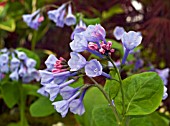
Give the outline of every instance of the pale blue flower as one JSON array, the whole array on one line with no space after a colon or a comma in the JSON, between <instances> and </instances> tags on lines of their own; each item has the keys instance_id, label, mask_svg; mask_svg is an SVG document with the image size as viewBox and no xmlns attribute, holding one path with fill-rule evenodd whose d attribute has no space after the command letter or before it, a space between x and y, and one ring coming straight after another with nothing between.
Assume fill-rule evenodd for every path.
<instances>
[{"instance_id":1,"label":"pale blue flower","mask_svg":"<svg viewBox=\"0 0 170 126\"><path fill-rule=\"evenodd\" d=\"M156 69L156 71L163 81L165 86L166 84L167 86L169 74L169 68L166 68L162 70L158 69Z\"/></svg>"},{"instance_id":2,"label":"pale blue flower","mask_svg":"<svg viewBox=\"0 0 170 126\"><path fill-rule=\"evenodd\" d=\"M164 89L163 98L161 99L165 100L168 96L167 91L167 89L164 85Z\"/></svg>"},{"instance_id":3,"label":"pale blue flower","mask_svg":"<svg viewBox=\"0 0 170 126\"><path fill-rule=\"evenodd\" d=\"M83 90L83 91L79 99L75 99L71 101L69 105L70 109L70 110L72 113L80 115L80 116L84 114L85 110L83 103L83 100L86 90Z\"/></svg>"},{"instance_id":4,"label":"pale blue flower","mask_svg":"<svg viewBox=\"0 0 170 126\"><path fill-rule=\"evenodd\" d=\"M21 63L20 68L18 72L19 76L23 77L26 76L27 72L26 68L23 63Z\"/></svg>"},{"instance_id":5,"label":"pale blue flower","mask_svg":"<svg viewBox=\"0 0 170 126\"><path fill-rule=\"evenodd\" d=\"M99 24L97 25L89 25L84 33L84 35L87 40L87 41L92 42L96 42L98 45L100 40L101 40L105 42L106 42L105 39L106 33L104 28Z\"/></svg>"},{"instance_id":6,"label":"pale blue flower","mask_svg":"<svg viewBox=\"0 0 170 126\"><path fill-rule=\"evenodd\" d=\"M42 85L47 84L54 80L54 76L53 73L49 72L45 70L39 70L40 75L41 79L41 83Z\"/></svg>"},{"instance_id":7,"label":"pale blue flower","mask_svg":"<svg viewBox=\"0 0 170 126\"><path fill-rule=\"evenodd\" d=\"M122 27L116 26L116 27L113 32L114 35L117 40L121 40L122 37L125 32L124 28Z\"/></svg>"},{"instance_id":8,"label":"pale blue flower","mask_svg":"<svg viewBox=\"0 0 170 126\"><path fill-rule=\"evenodd\" d=\"M3 53L5 54L0 55L0 66L3 66L4 64L8 64L9 60L9 58L8 53Z\"/></svg>"},{"instance_id":9,"label":"pale blue flower","mask_svg":"<svg viewBox=\"0 0 170 126\"><path fill-rule=\"evenodd\" d=\"M80 92L77 92L77 93L67 100L58 101L51 104L55 106L54 107L58 113L60 113L62 117L65 117L68 112L70 102L79 96Z\"/></svg>"},{"instance_id":10,"label":"pale blue flower","mask_svg":"<svg viewBox=\"0 0 170 126\"><path fill-rule=\"evenodd\" d=\"M85 66L85 72L87 76L92 77L100 76L102 73L102 66L99 61L95 60L97 59L93 59L89 61Z\"/></svg>"},{"instance_id":11,"label":"pale blue flower","mask_svg":"<svg viewBox=\"0 0 170 126\"><path fill-rule=\"evenodd\" d=\"M9 76L12 80L18 80L19 79L18 70L16 68L16 70L12 72Z\"/></svg>"},{"instance_id":12,"label":"pale blue flower","mask_svg":"<svg viewBox=\"0 0 170 126\"><path fill-rule=\"evenodd\" d=\"M74 39L70 44L70 48L75 52L82 52L87 49L88 45L88 43L86 39L83 34L79 33L78 33L74 35Z\"/></svg>"},{"instance_id":13,"label":"pale blue flower","mask_svg":"<svg viewBox=\"0 0 170 126\"><path fill-rule=\"evenodd\" d=\"M65 19L65 24L68 26L75 25L76 23L76 18L72 13L71 3L70 5L69 3L68 9L68 13Z\"/></svg>"},{"instance_id":14,"label":"pale blue flower","mask_svg":"<svg viewBox=\"0 0 170 126\"><path fill-rule=\"evenodd\" d=\"M26 66L29 68L34 68L36 65L36 61L35 60L31 58L27 58L25 61Z\"/></svg>"},{"instance_id":15,"label":"pale blue flower","mask_svg":"<svg viewBox=\"0 0 170 126\"><path fill-rule=\"evenodd\" d=\"M0 67L0 71L3 73L8 73L9 71L9 65L8 64L4 64Z\"/></svg>"},{"instance_id":16,"label":"pale blue flower","mask_svg":"<svg viewBox=\"0 0 170 126\"><path fill-rule=\"evenodd\" d=\"M54 65L58 59L52 54L50 54L45 62L45 64L47 68L47 70L53 71L51 70L54 69Z\"/></svg>"},{"instance_id":17,"label":"pale blue flower","mask_svg":"<svg viewBox=\"0 0 170 126\"><path fill-rule=\"evenodd\" d=\"M71 40L75 39L74 38L74 36L76 33L80 33L86 30L86 24L81 20L80 19L79 24L77 24L74 30L71 35Z\"/></svg>"},{"instance_id":18,"label":"pale blue flower","mask_svg":"<svg viewBox=\"0 0 170 126\"><path fill-rule=\"evenodd\" d=\"M20 60L17 58L13 56L12 60L11 58L10 67L11 71L14 71L16 68L17 70L20 65Z\"/></svg>"},{"instance_id":19,"label":"pale blue flower","mask_svg":"<svg viewBox=\"0 0 170 126\"><path fill-rule=\"evenodd\" d=\"M80 88L78 87L79 88L75 88L68 86L66 86L60 90L60 94L64 100L66 100L72 97Z\"/></svg>"},{"instance_id":20,"label":"pale blue flower","mask_svg":"<svg viewBox=\"0 0 170 126\"><path fill-rule=\"evenodd\" d=\"M27 58L27 56L24 52L16 51L17 55L20 60L26 60Z\"/></svg>"},{"instance_id":21,"label":"pale blue flower","mask_svg":"<svg viewBox=\"0 0 170 126\"><path fill-rule=\"evenodd\" d=\"M138 33L140 32L129 31L128 33L124 33L122 38L121 38L123 45L126 49L125 48L125 53L123 58L122 61L122 65L126 63L125 62L128 56L129 52L139 45L141 43L142 39L142 36Z\"/></svg>"},{"instance_id":22,"label":"pale blue flower","mask_svg":"<svg viewBox=\"0 0 170 126\"><path fill-rule=\"evenodd\" d=\"M84 67L86 63L86 59L80 54L75 52L71 52L70 55L71 57L68 62L69 67L71 68L70 71L77 71Z\"/></svg>"},{"instance_id":23,"label":"pale blue flower","mask_svg":"<svg viewBox=\"0 0 170 126\"><path fill-rule=\"evenodd\" d=\"M45 86L41 87L41 88L37 90L37 94L38 93L46 97L48 97L49 93L48 95L48 92L45 91Z\"/></svg>"}]
</instances>

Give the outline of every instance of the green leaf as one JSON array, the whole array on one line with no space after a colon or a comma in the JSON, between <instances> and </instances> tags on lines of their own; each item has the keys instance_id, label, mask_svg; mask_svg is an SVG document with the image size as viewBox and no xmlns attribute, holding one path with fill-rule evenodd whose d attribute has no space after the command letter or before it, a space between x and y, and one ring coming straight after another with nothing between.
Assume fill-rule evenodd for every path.
<instances>
[{"instance_id":1,"label":"green leaf","mask_svg":"<svg viewBox=\"0 0 170 126\"><path fill-rule=\"evenodd\" d=\"M52 102L50 101L49 100L47 97L40 97L39 99L32 104L31 103L30 110L31 116L36 117L44 117L49 115L55 112L55 110L53 106L52 107Z\"/></svg>"},{"instance_id":2,"label":"green leaf","mask_svg":"<svg viewBox=\"0 0 170 126\"><path fill-rule=\"evenodd\" d=\"M134 118L134 117L130 120L129 125L130 126L169 126L169 121L167 122L163 119L165 118L161 116L156 112L153 113L145 116L141 116Z\"/></svg>"},{"instance_id":3,"label":"green leaf","mask_svg":"<svg viewBox=\"0 0 170 126\"><path fill-rule=\"evenodd\" d=\"M1 87L2 96L5 102L9 108L11 108L16 104L18 103L20 95L21 94L17 92L19 92L19 88L18 87L17 82L10 82L6 81L5 83L4 81Z\"/></svg>"},{"instance_id":4,"label":"green leaf","mask_svg":"<svg viewBox=\"0 0 170 126\"><path fill-rule=\"evenodd\" d=\"M94 88L90 88L86 93L83 102L84 100L85 112L82 116L80 116L76 115L76 118L81 125L84 126L95 126L94 121L93 119L92 121L92 110L96 107L98 107L98 105L108 105L108 103L103 95L97 88L93 87Z\"/></svg>"},{"instance_id":5,"label":"green leaf","mask_svg":"<svg viewBox=\"0 0 170 126\"><path fill-rule=\"evenodd\" d=\"M114 115L113 110L112 111L111 107L107 106L101 106L94 108L92 113L94 122L95 122L96 126L116 126L117 124L116 119Z\"/></svg>"},{"instance_id":6,"label":"green leaf","mask_svg":"<svg viewBox=\"0 0 170 126\"><path fill-rule=\"evenodd\" d=\"M100 18L90 18L92 19L86 18L81 19L86 23L84 24L91 25L100 24Z\"/></svg>"},{"instance_id":7,"label":"green leaf","mask_svg":"<svg viewBox=\"0 0 170 126\"><path fill-rule=\"evenodd\" d=\"M29 58L34 58L32 59L36 60L37 64L36 63L36 68L39 68L40 64L40 59L38 55L32 51L29 50L25 48L20 47L16 49L19 51L21 51L26 53Z\"/></svg>"},{"instance_id":8,"label":"green leaf","mask_svg":"<svg viewBox=\"0 0 170 126\"><path fill-rule=\"evenodd\" d=\"M0 22L0 29L1 29L11 32L15 31L16 26L15 21L14 19L9 19L6 21Z\"/></svg>"},{"instance_id":9,"label":"green leaf","mask_svg":"<svg viewBox=\"0 0 170 126\"><path fill-rule=\"evenodd\" d=\"M39 97L41 96L38 92L37 94L37 90L40 88L38 86L29 84L23 84L23 86L24 90L27 95L31 95Z\"/></svg>"},{"instance_id":10,"label":"green leaf","mask_svg":"<svg viewBox=\"0 0 170 126\"><path fill-rule=\"evenodd\" d=\"M83 78L82 77L77 80L77 81L70 85L70 86L74 88L83 86L84 82Z\"/></svg>"},{"instance_id":11,"label":"green leaf","mask_svg":"<svg viewBox=\"0 0 170 126\"><path fill-rule=\"evenodd\" d=\"M145 72L143 73L134 75L129 77L124 80L123 81L123 88L125 100L125 114L128 115L144 115L149 114L155 111L159 106L162 100L163 92L163 84L162 80L158 75L157 73L153 72ZM122 96L120 91L119 90L118 94L115 99L115 104L117 109L121 114L122 112Z\"/></svg>"},{"instance_id":12,"label":"green leaf","mask_svg":"<svg viewBox=\"0 0 170 126\"><path fill-rule=\"evenodd\" d=\"M114 99L117 94L119 90L120 86L119 82L115 81L118 80L117 77L115 77L116 72L113 70L109 73L112 77L113 78L117 80L113 80L107 79L105 84L104 89L108 95L109 95L111 99Z\"/></svg>"},{"instance_id":13,"label":"green leaf","mask_svg":"<svg viewBox=\"0 0 170 126\"><path fill-rule=\"evenodd\" d=\"M102 17L104 20L109 18L115 15L116 14L120 14L124 12L124 11L120 4L116 4L118 5L115 5L112 7L107 11L103 11L102 13Z\"/></svg>"}]
</instances>

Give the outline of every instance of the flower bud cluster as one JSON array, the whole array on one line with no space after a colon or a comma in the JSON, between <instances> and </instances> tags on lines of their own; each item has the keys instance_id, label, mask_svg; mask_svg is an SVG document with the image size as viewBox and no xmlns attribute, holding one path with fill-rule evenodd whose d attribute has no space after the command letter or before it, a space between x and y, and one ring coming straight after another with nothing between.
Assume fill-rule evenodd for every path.
<instances>
[{"instance_id":1,"label":"flower bud cluster","mask_svg":"<svg viewBox=\"0 0 170 126\"><path fill-rule=\"evenodd\" d=\"M0 50L0 79L4 78L5 74L8 74L9 72L9 77L10 79L18 81L20 78L22 81L22 82L26 83L30 82L34 80L39 81L40 77L38 72L35 68L36 64L36 61L34 59L30 58L23 52L16 50L9 50L5 48Z\"/></svg>"}]
</instances>

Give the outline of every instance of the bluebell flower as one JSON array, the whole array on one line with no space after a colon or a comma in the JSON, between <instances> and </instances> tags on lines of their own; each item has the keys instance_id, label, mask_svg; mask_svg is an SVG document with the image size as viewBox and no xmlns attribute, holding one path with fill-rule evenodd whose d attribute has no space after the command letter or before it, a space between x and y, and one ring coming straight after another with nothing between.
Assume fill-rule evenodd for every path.
<instances>
[{"instance_id":1,"label":"bluebell flower","mask_svg":"<svg viewBox=\"0 0 170 126\"><path fill-rule=\"evenodd\" d=\"M69 3L68 9L68 13L65 19L65 24L68 26L75 25L76 23L76 18L72 13L71 3L70 5Z\"/></svg>"},{"instance_id":2,"label":"bluebell flower","mask_svg":"<svg viewBox=\"0 0 170 126\"><path fill-rule=\"evenodd\" d=\"M132 50L140 44L142 40L142 36L140 35L139 34L139 33L132 31L127 32L129 33L124 33L122 38L121 39L124 47L126 48L124 56L122 60L122 64L125 64L125 62L127 58L130 51L131 50Z\"/></svg>"},{"instance_id":3,"label":"bluebell flower","mask_svg":"<svg viewBox=\"0 0 170 126\"><path fill-rule=\"evenodd\" d=\"M54 69L54 65L58 59L52 54L50 54L45 62L45 64L47 68L47 70L53 71L51 70Z\"/></svg>"},{"instance_id":4,"label":"bluebell flower","mask_svg":"<svg viewBox=\"0 0 170 126\"><path fill-rule=\"evenodd\" d=\"M125 32L124 28L122 27L117 26L114 30L113 33L113 34L117 40L121 40L122 37Z\"/></svg>"},{"instance_id":5,"label":"bluebell flower","mask_svg":"<svg viewBox=\"0 0 170 126\"><path fill-rule=\"evenodd\" d=\"M4 64L8 64L9 60L9 58L8 53L3 53L5 54L0 55L0 66L3 66Z\"/></svg>"},{"instance_id":6,"label":"bluebell flower","mask_svg":"<svg viewBox=\"0 0 170 126\"><path fill-rule=\"evenodd\" d=\"M66 86L60 90L60 94L64 100L67 100L73 96L80 88L79 87L75 88L68 86Z\"/></svg>"},{"instance_id":7,"label":"bluebell flower","mask_svg":"<svg viewBox=\"0 0 170 126\"><path fill-rule=\"evenodd\" d=\"M4 74L0 72L0 80L1 80L6 76Z\"/></svg>"},{"instance_id":8,"label":"bluebell flower","mask_svg":"<svg viewBox=\"0 0 170 126\"><path fill-rule=\"evenodd\" d=\"M167 86L169 74L169 68L166 68L162 70L158 69L156 69L156 71L163 81L165 86L166 84Z\"/></svg>"},{"instance_id":9,"label":"bluebell flower","mask_svg":"<svg viewBox=\"0 0 170 126\"><path fill-rule=\"evenodd\" d=\"M36 65L36 61L35 60L31 58L27 58L25 61L26 66L29 68L34 68Z\"/></svg>"},{"instance_id":10,"label":"bluebell flower","mask_svg":"<svg viewBox=\"0 0 170 126\"><path fill-rule=\"evenodd\" d=\"M10 63L10 70L13 71L16 69L18 69L20 65L20 60L13 55L13 56Z\"/></svg>"},{"instance_id":11,"label":"bluebell flower","mask_svg":"<svg viewBox=\"0 0 170 126\"><path fill-rule=\"evenodd\" d=\"M80 33L86 30L86 25L81 19L78 24L76 26L74 30L71 35L71 40L75 39L74 38L74 36L76 33Z\"/></svg>"},{"instance_id":12,"label":"bluebell flower","mask_svg":"<svg viewBox=\"0 0 170 126\"><path fill-rule=\"evenodd\" d=\"M106 73L102 71L102 66L99 61L95 60L97 59L93 59L89 61L85 66L85 72L87 76L92 77L96 77L102 75L108 78L111 78L110 75L109 75Z\"/></svg>"},{"instance_id":13,"label":"bluebell flower","mask_svg":"<svg viewBox=\"0 0 170 126\"><path fill-rule=\"evenodd\" d=\"M77 92L77 93L67 100L58 101L51 104L55 106L54 107L58 113L60 113L62 117L65 117L68 112L70 102L79 96L80 92Z\"/></svg>"},{"instance_id":14,"label":"bluebell flower","mask_svg":"<svg viewBox=\"0 0 170 126\"><path fill-rule=\"evenodd\" d=\"M70 109L70 110L72 113L80 115L80 116L84 114L85 110L83 103L83 100L86 90L83 90L83 91L79 99L75 99L71 101L69 105Z\"/></svg>"},{"instance_id":15,"label":"bluebell flower","mask_svg":"<svg viewBox=\"0 0 170 126\"><path fill-rule=\"evenodd\" d=\"M68 62L69 67L71 68L70 71L77 71L85 66L86 62L86 59L80 54L75 52L71 52L70 55L71 57Z\"/></svg>"},{"instance_id":16,"label":"bluebell flower","mask_svg":"<svg viewBox=\"0 0 170 126\"><path fill-rule=\"evenodd\" d=\"M49 93L48 95L48 92L45 91L45 86L41 87L41 88L37 90L37 94L38 93L46 97L48 97Z\"/></svg>"},{"instance_id":17,"label":"bluebell flower","mask_svg":"<svg viewBox=\"0 0 170 126\"><path fill-rule=\"evenodd\" d=\"M23 19L26 24L33 29L37 30L41 23L39 20L40 16L39 12L41 11L39 10L35 11L34 13L30 14L26 14L22 16Z\"/></svg>"},{"instance_id":18,"label":"bluebell flower","mask_svg":"<svg viewBox=\"0 0 170 126\"><path fill-rule=\"evenodd\" d=\"M19 78L18 71L18 69L14 70L9 76L12 80L16 80L16 82Z\"/></svg>"},{"instance_id":19,"label":"bluebell flower","mask_svg":"<svg viewBox=\"0 0 170 126\"><path fill-rule=\"evenodd\" d=\"M2 48L4 49L0 49L0 52L5 53L7 53L8 49L6 48Z\"/></svg>"},{"instance_id":20,"label":"bluebell flower","mask_svg":"<svg viewBox=\"0 0 170 126\"><path fill-rule=\"evenodd\" d=\"M65 10L66 4L62 4L58 9L50 11L47 12L49 13L47 13L50 20L54 21L56 24L56 26L63 27L64 26L64 22Z\"/></svg>"},{"instance_id":21,"label":"bluebell flower","mask_svg":"<svg viewBox=\"0 0 170 126\"><path fill-rule=\"evenodd\" d=\"M27 56L24 52L18 51L16 49L15 53L16 52L19 59L22 60L26 60L27 58Z\"/></svg>"},{"instance_id":22,"label":"bluebell flower","mask_svg":"<svg viewBox=\"0 0 170 126\"><path fill-rule=\"evenodd\" d=\"M88 41L93 42L97 42L95 43L99 44L100 40L106 42L105 38L106 34L105 29L99 24L97 25L89 25L84 33L84 35L87 40Z\"/></svg>"},{"instance_id":23,"label":"bluebell flower","mask_svg":"<svg viewBox=\"0 0 170 126\"><path fill-rule=\"evenodd\" d=\"M78 33L74 35L74 39L70 44L70 48L75 52L82 52L87 49L88 45L88 43L86 39L83 34L79 33Z\"/></svg>"},{"instance_id":24,"label":"bluebell flower","mask_svg":"<svg viewBox=\"0 0 170 126\"><path fill-rule=\"evenodd\" d=\"M3 66L1 66L0 71L3 73L8 73L9 71L9 65L7 64L3 64Z\"/></svg>"},{"instance_id":25,"label":"bluebell flower","mask_svg":"<svg viewBox=\"0 0 170 126\"><path fill-rule=\"evenodd\" d=\"M168 97L167 90L166 86L164 86L164 91L162 100L163 99L164 100Z\"/></svg>"},{"instance_id":26,"label":"bluebell flower","mask_svg":"<svg viewBox=\"0 0 170 126\"><path fill-rule=\"evenodd\" d=\"M144 62L141 58L139 58L136 60L135 67L134 69L137 70L143 66Z\"/></svg>"},{"instance_id":27,"label":"bluebell flower","mask_svg":"<svg viewBox=\"0 0 170 126\"><path fill-rule=\"evenodd\" d=\"M45 91L49 93L50 97L50 100L53 101L54 101L61 89L65 87L74 82L76 81L73 79L70 80L59 85L53 82L53 81L45 86Z\"/></svg>"},{"instance_id":28,"label":"bluebell flower","mask_svg":"<svg viewBox=\"0 0 170 126\"><path fill-rule=\"evenodd\" d=\"M52 72L49 72L45 70L39 70L39 71L41 78L41 83L42 85L47 84L54 80L54 76Z\"/></svg>"},{"instance_id":29,"label":"bluebell flower","mask_svg":"<svg viewBox=\"0 0 170 126\"><path fill-rule=\"evenodd\" d=\"M22 62L20 65L20 68L18 72L19 76L23 77L26 76L27 71L26 68Z\"/></svg>"}]
</instances>

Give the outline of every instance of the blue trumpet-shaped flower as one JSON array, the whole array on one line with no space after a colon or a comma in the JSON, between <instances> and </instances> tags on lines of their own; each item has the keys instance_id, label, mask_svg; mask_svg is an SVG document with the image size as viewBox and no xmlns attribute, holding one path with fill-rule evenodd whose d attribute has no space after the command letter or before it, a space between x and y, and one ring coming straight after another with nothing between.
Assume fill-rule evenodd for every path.
<instances>
[{"instance_id":1,"label":"blue trumpet-shaped flower","mask_svg":"<svg viewBox=\"0 0 170 126\"><path fill-rule=\"evenodd\" d=\"M37 90L37 94L38 93L46 97L48 97L49 93L48 95L48 92L45 91L45 86L41 87L41 88Z\"/></svg>"},{"instance_id":2,"label":"blue trumpet-shaped flower","mask_svg":"<svg viewBox=\"0 0 170 126\"><path fill-rule=\"evenodd\" d=\"M68 13L65 19L65 24L68 26L75 25L76 23L76 18L72 13L71 3L70 5L69 3L68 9Z\"/></svg>"},{"instance_id":3,"label":"blue trumpet-shaped flower","mask_svg":"<svg viewBox=\"0 0 170 126\"><path fill-rule=\"evenodd\" d=\"M128 33L124 33L121 39L124 47L125 47L125 52L124 56L122 60L122 64L125 64L125 62L130 51L132 50L140 44L142 40L142 37L138 32L130 31Z\"/></svg>"},{"instance_id":4,"label":"blue trumpet-shaped flower","mask_svg":"<svg viewBox=\"0 0 170 126\"><path fill-rule=\"evenodd\" d=\"M122 27L117 26L114 30L113 33L115 37L117 40L121 40L122 37L125 32L124 28Z\"/></svg>"},{"instance_id":5,"label":"blue trumpet-shaped flower","mask_svg":"<svg viewBox=\"0 0 170 126\"><path fill-rule=\"evenodd\" d=\"M58 113L60 113L62 117L65 117L68 112L70 102L79 96L80 92L77 92L77 93L67 100L58 101L51 104L55 106L54 107Z\"/></svg>"},{"instance_id":6,"label":"blue trumpet-shaped flower","mask_svg":"<svg viewBox=\"0 0 170 126\"><path fill-rule=\"evenodd\" d=\"M88 43L86 39L83 34L79 33L77 33L76 35L75 33L74 39L70 44L70 48L75 52L82 52L87 49L88 45Z\"/></svg>"},{"instance_id":7,"label":"blue trumpet-shaped flower","mask_svg":"<svg viewBox=\"0 0 170 126\"><path fill-rule=\"evenodd\" d=\"M81 20L80 19L79 24L77 24L74 30L71 35L71 40L75 39L74 38L74 35L78 33L80 33L86 30L86 24Z\"/></svg>"},{"instance_id":8,"label":"blue trumpet-shaped flower","mask_svg":"<svg viewBox=\"0 0 170 126\"><path fill-rule=\"evenodd\" d=\"M86 62L86 59L80 54L75 52L71 52L70 55L71 57L68 62L69 67L71 68L70 71L77 71L85 66Z\"/></svg>"},{"instance_id":9,"label":"blue trumpet-shaped flower","mask_svg":"<svg viewBox=\"0 0 170 126\"><path fill-rule=\"evenodd\" d=\"M12 80L16 80L16 82L19 78L18 69L16 69L16 70L12 72L9 76Z\"/></svg>"},{"instance_id":10,"label":"blue trumpet-shaped flower","mask_svg":"<svg viewBox=\"0 0 170 126\"><path fill-rule=\"evenodd\" d=\"M70 109L71 112L75 114L82 115L84 114L85 110L83 103L83 100L86 90L83 90L83 91L79 99L75 99L71 101L69 105Z\"/></svg>"},{"instance_id":11,"label":"blue trumpet-shaped flower","mask_svg":"<svg viewBox=\"0 0 170 126\"><path fill-rule=\"evenodd\" d=\"M105 38L106 34L105 29L99 24L97 25L89 25L84 33L84 35L87 40L88 41L92 42L96 42L98 45L100 41L101 40L105 42Z\"/></svg>"},{"instance_id":12,"label":"blue trumpet-shaped flower","mask_svg":"<svg viewBox=\"0 0 170 126\"><path fill-rule=\"evenodd\" d=\"M45 62L45 64L47 68L47 70L53 71L51 70L54 69L54 64L56 63L57 59L53 54L50 54Z\"/></svg>"},{"instance_id":13,"label":"blue trumpet-shaped flower","mask_svg":"<svg viewBox=\"0 0 170 126\"><path fill-rule=\"evenodd\" d=\"M167 86L169 74L169 68L166 68L162 70L158 69L156 69L156 71L163 81L165 86L166 84Z\"/></svg>"}]
</instances>

